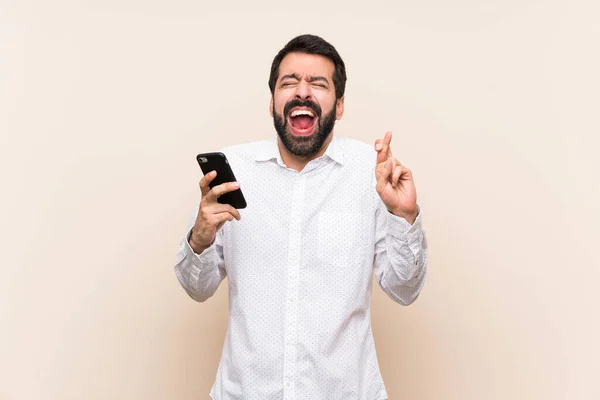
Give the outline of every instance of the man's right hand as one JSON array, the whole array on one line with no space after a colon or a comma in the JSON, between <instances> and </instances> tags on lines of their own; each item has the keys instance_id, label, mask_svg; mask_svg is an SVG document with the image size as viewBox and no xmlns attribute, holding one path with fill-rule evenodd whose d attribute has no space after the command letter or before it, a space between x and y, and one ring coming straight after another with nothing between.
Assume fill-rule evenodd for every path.
<instances>
[{"instance_id":1,"label":"man's right hand","mask_svg":"<svg viewBox=\"0 0 600 400\"><path fill-rule=\"evenodd\" d=\"M239 182L229 182L210 188L209 184L217 175L217 171L212 171L204 175L200 182L200 187L202 195L198 214L189 240L189 244L196 254L200 254L214 242L218 230L223 226L226 221L231 221L235 218L239 221L241 218L239 211L230 205L218 203L217 198L225 193L239 189Z\"/></svg>"}]
</instances>

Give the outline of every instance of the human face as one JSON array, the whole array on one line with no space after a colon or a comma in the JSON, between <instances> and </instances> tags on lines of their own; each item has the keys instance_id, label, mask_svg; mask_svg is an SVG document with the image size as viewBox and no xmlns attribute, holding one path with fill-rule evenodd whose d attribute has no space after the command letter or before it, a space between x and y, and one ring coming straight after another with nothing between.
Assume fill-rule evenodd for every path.
<instances>
[{"instance_id":1,"label":"human face","mask_svg":"<svg viewBox=\"0 0 600 400\"><path fill-rule=\"evenodd\" d=\"M343 98L336 100L333 79L333 75L335 68L331 60L323 56L303 53L289 53L282 61L279 67L279 74L271 101L270 107L276 129L281 141L287 150L294 155L303 157L312 156L319 152L332 131L336 120L341 119L343 112Z\"/></svg>"}]
</instances>

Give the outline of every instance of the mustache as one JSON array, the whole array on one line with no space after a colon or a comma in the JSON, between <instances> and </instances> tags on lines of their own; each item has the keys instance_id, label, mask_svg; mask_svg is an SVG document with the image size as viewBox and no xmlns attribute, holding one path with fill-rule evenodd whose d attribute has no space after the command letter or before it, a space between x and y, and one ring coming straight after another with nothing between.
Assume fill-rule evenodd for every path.
<instances>
[{"instance_id":1,"label":"mustache","mask_svg":"<svg viewBox=\"0 0 600 400\"><path fill-rule=\"evenodd\" d=\"M315 112L316 116L320 118L322 113L321 107L316 103L310 100L304 100L294 99L288 102L284 108L284 118L288 115L290 110L295 107L307 107L311 109Z\"/></svg>"}]
</instances>

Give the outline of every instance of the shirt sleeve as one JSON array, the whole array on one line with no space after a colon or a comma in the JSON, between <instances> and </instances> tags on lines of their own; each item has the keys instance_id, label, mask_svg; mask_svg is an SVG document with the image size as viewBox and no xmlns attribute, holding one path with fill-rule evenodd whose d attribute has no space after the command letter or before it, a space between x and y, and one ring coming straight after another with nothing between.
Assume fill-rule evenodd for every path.
<instances>
[{"instance_id":1,"label":"shirt sleeve","mask_svg":"<svg viewBox=\"0 0 600 400\"><path fill-rule=\"evenodd\" d=\"M199 203L192 218L186 234L181 242L176 258L175 273L179 282L183 288L191 298L199 302L203 302L212 296L216 291L221 282L226 276L226 270L224 264L222 239L222 229L218 230L214 243L200 254L196 254L191 247L189 243L189 239L199 208Z\"/></svg>"},{"instance_id":2,"label":"shirt sleeve","mask_svg":"<svg viewBox=\"0 0 600 400\"><path fill-rule=\"evenodd\" d=\"M427 242L425 233L422 227L420 206L418 210L418 216L412 225L405 219L390 213L379 198L379 205L376 210L376 222L374 260L374 268L376 280L385 293L396 302L403 305L409 305L416 300L424 284L427 270Z\"/></svg>"}]
</instances>

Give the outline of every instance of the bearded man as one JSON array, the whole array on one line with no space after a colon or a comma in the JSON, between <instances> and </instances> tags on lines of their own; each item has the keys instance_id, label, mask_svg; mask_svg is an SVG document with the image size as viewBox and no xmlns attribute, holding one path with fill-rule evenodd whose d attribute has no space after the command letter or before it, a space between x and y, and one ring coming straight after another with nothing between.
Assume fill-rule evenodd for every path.
<instances>
[{"instance_id":1,"label":"bearded man","mask_svg":"<svg viewBox=\"0 0 600 400\"><path fill-rule=\"evenodd\" d=\"M424 284L427 266L427 247L412 173L393 156L390 146L392 135L388 132L371 146L354 139L333 135L334 124L343 117L346 77L345 64L335 48L322 38L312 35L301 35L291 40L274 58L269 78L270 108L276 133L272 139L230 146L223 149L238 180L209 188L216 175L215 170L203 176L200 182L201 199L180 247L175 267L176 276L184 289L196 301L203 302L213 295L224 278L228 277L229 301L228 327L215 381L210 393L214 400L382 400L388 397L379 369L371 327L370 306L373 271L380 288L397 303L407 306L416 300ZM223 194L241 188L247 201L247 208L239 210L216 200Z\"/></svg>"}]
</instances>

